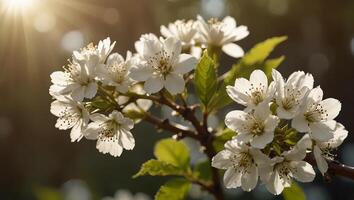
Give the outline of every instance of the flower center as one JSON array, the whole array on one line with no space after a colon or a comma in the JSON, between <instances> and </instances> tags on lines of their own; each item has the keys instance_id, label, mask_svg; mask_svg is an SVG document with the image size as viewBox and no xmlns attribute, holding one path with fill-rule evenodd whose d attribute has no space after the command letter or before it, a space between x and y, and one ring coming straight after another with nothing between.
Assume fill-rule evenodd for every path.
<instances>
[{"instance_id":1,"label":"flower center","mask_svg":"<svg viewBox=\"0 0 354 200\"><path fill-rule=\"evenodd\" d=\"M324 109L322 105L313 103L315 104L312 105L312 109L304 114L306 120L311 123L314 122L318 122L324 120L326 121L328 116L328 114L327 110Z\"/></svg>"},{"instance_id":2,"label":"flower center","mask_svg":"<svg viewBox=\"0 0 354 200\"><path fill-rule=\"evenodd\" d=\"M283 108L288 111L292 109L296 106L300 104L299 100L301 96L301 92L298 90L292 88L288 88L284 91L286 92L285 97L282 101Z\"/></svg>"},{"instance_id":3,"label":"flower center","mask_svg":"<svg viewBox=\"0 0 354 200\"><path fill-rule=\"evenodd\" d=\"M289 167L289 163L286 161L279 163L275 165L275 169L279 172L279 174L282 179L286 178L290 178L291 171Z\"/></svg>"},{"instance_id":4,"label":"flower center","mask_svg":"<svg viewBox=\"0 0 354 200\"><path fill-rule=\"evenodd\" d=\"M128 71L125 63L124 62L120 63L116 62L109 68L109 72L113 78L115 82L120 83L122 83L125 79L127 72Z\"/></svg>"},{"instance_id":5,"label":"flower center","mask_svg":"<svg viewBox=\"0 0 354 200\"><path fill-rule=\"evenodd\" d=\"M101 124L100 125L101 128L99 132L100 137L110 138L114 137L117 133L117 129L118 130L120 126L121 125L116 122L112 120L105 122Z\"/></svg>"},{"instance_id":6,"label":"flower center","mask_svg":"<svg viewBox=\"0 0 354 200\"><path fill-rule=\"evenodd\" d=\"M152 67L155 72L155 74L161 75L165 78L172 70L171 58L173 57L173 52L170 56L165 50L157 52L153 57L152 56L148 62L148 64Z\"/></svg>"},{"instance_id":7,"label":"flower center","mask_svg":"<svg viewBox=\"0 0 354 200\"><path fill-rule=\"evenodd\" d=\"M254 161L251 155L247 152L242 152L238 154L236 154L231 158L233 162L233 165L234 169L240 172L247 172L248 168L254 163Z\"/></svg>"},{"instance_id":8,"label":"flower center","mask_svg":"<svg viewBox=\"0 0 354 200\"><path fill-rule=\"evenodd\" d=\"M254 122L250 129L251 134L256 135L254 136L262 135L264 131L264 124L260 122Z\"/></svg>"}]
</instances>

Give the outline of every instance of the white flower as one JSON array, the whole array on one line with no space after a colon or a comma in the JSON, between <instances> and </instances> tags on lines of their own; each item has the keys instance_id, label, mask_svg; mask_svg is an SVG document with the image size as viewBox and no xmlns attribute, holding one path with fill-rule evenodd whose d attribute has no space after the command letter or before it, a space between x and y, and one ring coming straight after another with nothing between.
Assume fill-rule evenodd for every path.
<instances>
[{"instance_id":1,"label":"white flower","mask_svg":"<svg viewBox=\"0 0 354 200\"><path fill-rule=\"evenodd\" d=\"M239 78L235 80L234 86L227 86L227 92L231 99L238 103L243 105L249 108L254 108L259 104L263 102L270 102L272 99L275 91L274 82L273 82L268 86L268 81L267 77L263 71L259 70L254 70L250 76L250 80L243 78Z\"/></svg>"},{"instance_id":2,"label":"white flower","mask_svg":"<svg viewBox=\"0 0 354 200\"><path fill-rule=\"evenodd\" d=\"M89 113L82 103L71 100L71 99L61 96L56 98L58 98L59 99L51 103L51 105L50 112L54 115L58 117L55 127L62 130L66 130L72 128L70 135L71 139L72 142L76 141L80 141L83 136L83 132L89 122Z\"/></svg>"},{"instance_id":3,"label":"white flower","mask_svg":"<svg viewBox=\"0 0 354 200\"><path fill-rule=\"evenodd\" d=\"M258 180L258 169L257 165L260 164L269 162L269 158L260 151L260 150L252 148L243 143L238 142L235 140L229 140L225 145L225 149L223 150L213 157L212 162L212 166L216 168L222 169L226 169L224 176L224 183L227 188L233 188L242 187L242 189L246 191L250 191L256 187Z\"/></svg>"},{"instance_id":4,"label":"white flower","mask_svg":"<svg viewBox=\"0 0 354 200\"><path fill-rule=\"evenodd\" d=\"M225 17L222 21L220 21L214 18L209 20L208 23L200 16L197 17L199 27L198 32L199 30L199 36L202 44L206 46L210 45L213 46L222 47L222 50L228 55L236 58L241 57L245 54L241 47L233 43L242 39L248 36L249 32L246 26L236 26L236 22L235 19L229 16Z\"/></svg>"},{"instance_id":5,"label":"white flower","mask_svg":"<svg viewBox=\"0 0 354 200\"><path fill-rule=\"evenodd\" d=\"M90 56L94 55L98 57L99 59L99 63L102 64L105 62L108 56L113 49L115 45L115 43L114 41L111 45L111 41L109 37L104 40L99 42L98 46L94 46L92 43L90 44L86 47L79 51L74 51L73 54L73 60L76 62L80 62L78 63L85 62Z\"/></svg>"},{"instance_id":6,"label":"white flower","mask_svg":"<svg viewBox=\"0 0 354 200\"><path fill-rule=\"evenodd\" d=\"M69 95L76 101L81 101L85 98L91 99L96 95L97 89L97 84L95 80L97 67L100 67L98 56L92 55L84 62L80 63L74 62L69 65L65 68L65 72L59 71L53 72L50 76L53 84L50 88L50 94L54 96L55 95Z\"/></svg>"},{"instance_id":7,"label":"white flower","mask_svg":"<svg viewBox=\"0 0 354 200\"><path fill-rule=\"evenodd\" d=\"M102 82L103 84L111 86L114 86L118 92L125 93L127 92L132 82L132 81L129 76L130 70L133 65L134 67L134 64L131 52L127 51L127 55L125 60L120 54L116 53L110 55L107 60L107 64L106 65L102 65L99 71L98 77Z\"/></svg>"},{"instance_id":8,"label":"white flower","mask_svg":"<svg viewBox=\"0 0 354 200\"><path fill-rule=\"evenodd\" d=\"M169 23L167 27L163 25L160 27L160 31L163 36L167 38L169 37L173 37L178 39L181 41L183 49L188 48L194 45L195 43L195 37L197 33L197 31L196 24L194 20L187 20L189 21L181 20L177 20L173 23Z\"/></svg>"},{"instance_id":9,"label":"white flower","mask_svg":"<svg viewBox=\"0 0 354 200\"><path fill-rule=\"evenodd\" d=\"M94 114L90 117L93 122L89 124L85 132L85 137L88 139L97 140L96 148L102 153L106 154L107 153L115 157L120 156L123 150L124 149L128 150L132 150L135 145L135 141L133 136L130 131L133 128L134 124L133 120L130 119L123 116L123 114L117 111L113 111L108 117L104 115L100 114Z\"/></svg>"},{"instance_id":10,"label":"white flower","mask_svg":"<svg viewBox=\"0 0 354 200\"><path fill-rule=\"evenodd\" d=\"M291 187L292 177L301 182L310 182L314 180L315 176L315 172L310 164L302 160L306 157L306 149L295 148L291 150L282 154L282 157L274 157L271 162L267 165L263 165L260 169L260 176L262 181L266 184L266 188L272 193L276 195L281 193L285 187Z\"/></svg>"},{"instance_id":11,"label":"white flower","mask_svg":"<svg viewBox=\"0 0 354 200\"><path fill-rule=\"evenodd\" d=\"M277 91L275 96L276 102L278 106L277 110L277 114L280 118L289 119L293 118L297 113L300 107L303 102L304 98L313 87L314 81L312 74L306 74L302 71L298 71L291 74L285 84L284 78L278 71L273 69L272 74L274 80L276 84Z\"/></svg>"},{"instance_id":12,"label":"white flower","mask_svg":"<svg viewBox=\"0 0 354 200\"><path fill-rule=\"evenodd\" d=\"M131 75L132 78L138 81L144 81L144 90L148 93L154 93L159 92L162 88L166 88L171 94L181 93L185 87L185 81L182 75L189 72L195 68L197 61L194 57L188 54L181 54L181 42L174 38L170 37L160 41L154 34L146 34L141 37L139 41L135 45L141 60L137 67L132 68Z\"/></svg>"},{"instance_id":13,"label":"white flower","mask_svg":"<svg viewBox=\"0 0 354 200\"><path fill-rule=\"evenodd\" d=\"M333 135L334 137L328 141L324 142L314 141L315 145L313 150L315 159L317 164L317 166L321 173L324 174L328 169L328 165L326 160L333 160L334 156L331 152L334 149L341 145L348 134L348 133L347 129L346 131L343 125L339 123L336 123L336 127L334 132Z\"/></svg>"},{"instance_id":14,"label":"white flower","mask_svg":"<svg viewBox=\"0 0 354 200\"><path fill-rule=\"evenodd\" d=\"M238 133L235 137L238 141L246 142L250 142L251 146L257 148L263 148L274 139L274 131L279 122L279 117L272 115L270 110L268 104L263 104L258 106L255 110L248 112L238 110L232 111L227 114L225 118L225 123L227 127L234 131Z\"/></svg>"},{"instance_id":15,"label":"white flower","mask_svg":"<svg viewBox=\"0 0 354 200\"><path fill-rule=\"evenodd\" d=\"M341 109L341 104L338 100L331 98L326 99L322 101L323 95L322 88L318 87L311 90L306 99L303 106L300 110L299 114L292 120L292 127L296 129L300 132L309 132L312 138L321 141L327 141L333 137L333 131L336 125L336 121L333 120L339 113Z\"/></svg>"},{"instance_id":16,"label":"white flower","mask_svg":"<svg viewBox=\"0 0 354 200\"><path fill-rule=\"evenodd\" d=\"M145 194L143 193L136 193L134 196L130 191L126 190L119 190L115 193L114 197L105 197L101 200L151 200L151 198Z\"/></svg>"}]
</instances>

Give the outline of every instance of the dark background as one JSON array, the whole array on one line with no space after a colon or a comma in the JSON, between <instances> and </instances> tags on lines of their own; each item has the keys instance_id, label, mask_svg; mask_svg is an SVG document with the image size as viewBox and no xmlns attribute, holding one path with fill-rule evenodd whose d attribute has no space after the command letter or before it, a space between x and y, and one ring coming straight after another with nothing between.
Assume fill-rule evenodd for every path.
<instances>
[{"instance_id":1,"label":"dark background","mask_svg":"<svg viewBox=\"0 0 354 200\"><path fill-rule=\"evenodd\" d=\"M108 36L118 42L114 50L124 55L126 50L134 50L134 43L141 34L151 32L159 34L159 25L182 18L195 18L198 13L205 17L230 15L236 18L238 24L247 25L251 34L239 43L246 51L264 39L274 36L286 35L290 38L276 50L273 56L286 55L286 60L278 69L286 76L296 70L303 70L314 74L316 85L321 85L326 97L333 97L342 101L342 111L337 119L343 123L349 131L349 136L338 152L338 159L349 165L354 165L354 138L352 134L354 127L352 122L354 111L354 1L349 0L208 0L88 0L37 0L36 4L29 8L15 11L6 9L2 1L0 12L0 200L29 199L36 199L39 188L56 188L63 192L63 184L72 179L81 179L91 192L91 199L98 199L103 196L112 195L118 189L130 189L133 193L143 192L152 196L166 179L154 177L145 177L137 179L130 178L139 168L140 164L152 157L152 147L155 141L166 134L156 132L149 124L139 123L134 131L137 144L133 151L125 151L119 159L101 154L96 150L94 142L83 140L78 143L70 143L69 131L60 131L54 128L56 118L49 113L51 98L48 93L50 82L49 74L65 65L71 53L69 49L78 48L91 42L95 42ZM302 184L309 200L322 199L326 200L335 199L354 200L354 182L343 178L334 178L331 183L324 183L319 173L315 183ZM273 199L261 186L256 192L242 193L240 189L227 191L240 198L247 199ZM223 67L227 69L235 60L225 56L226 61Z\"/></svg>"}]
</instances>

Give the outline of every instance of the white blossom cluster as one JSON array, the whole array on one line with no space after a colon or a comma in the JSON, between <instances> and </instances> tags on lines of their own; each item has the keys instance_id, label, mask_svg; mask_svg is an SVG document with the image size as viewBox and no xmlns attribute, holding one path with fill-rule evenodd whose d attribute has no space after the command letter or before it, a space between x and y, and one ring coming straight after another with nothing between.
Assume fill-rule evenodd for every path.
<instances>
[{"instance_id":1,"label":"white blossom cluster","mask_svg":"<svg viewBox=\"0 0 354 200\"><path fill-rule=\"evenodd\" d=\"M347 136L347 132L342 125L334 120L341 110L341 104L338 100L331 98L323 99L323 91L319 86L314 88L314 81L312 75L299 71L292 73L286 81L278 71L273 70L272 74L273 82L269 82L264 72L260 70L254 70L250 76L249 80L242 78L236 79L235 86L227 86L227 93L234 101L247 107L243 110L235 110L228 113L225 118L225 123L228 128L234 131L238 134L225 144L225 149L218 153L212 160L212 166L221 169L226 169L224 176L224 183L227 188L235 188L240 187L247 192L255 188L259 178L270 192L277 195L281 193L285 187L290 187L293 178L301 182L312 182L315 176L313 166L304 160L307 154L313 152L319 170L323 174L328 170L327 162L334 159L331 151L340 145Z\"/></svg>"},{"instance_id":2,"label":"white blossom cluster","mask_svg":"<svg viewBox=\"0 0 354 200\"><path fill-rule=\"evenodd\" d=\"M186 79L184 75L191 72L197 64L197 58L191 54L200 56L201 49L210 46L222 48L227 53L235 57L243 56L242 48L233 43L247 36L248 32L245 26L236 27L236 22L232 17L226 17L222 22L212 18L208 24L199 15L197 20L178 20L167 27L161 25L161 33L164 37L159 37L153 34L143 34L135 44L136 54L128 51L125 58L117 53L111 53L115 45L109 38L99 42L97 46L91 44L79 51L74 51L68 65L64 67L64 71L53 72L50 77L52 82L49 92L55 100L51 105L51 113L58 117L56 127L62 130L71 129L70 137L72 142L79 141L83 138L97 140L97 149L104 154L108 153L114 156L120 156L123 149L130 150L135 147L135 140L131 132L134 126L134 121L127 116L128 112L132 110L139 112L146 112L152 104L151 100L139 99L130 99L129 93L144 94L159 93L162 89L166 89L170 94L175 95L184 91ZM114 109L104 109L95 107L97 100L114 105Z\"/></svg>"}]
</instances>

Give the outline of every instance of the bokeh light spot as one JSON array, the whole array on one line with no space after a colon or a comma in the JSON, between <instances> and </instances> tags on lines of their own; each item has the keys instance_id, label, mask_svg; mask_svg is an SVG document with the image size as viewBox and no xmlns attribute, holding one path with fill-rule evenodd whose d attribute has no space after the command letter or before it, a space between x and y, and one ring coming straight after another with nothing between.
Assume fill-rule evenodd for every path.
<instances>
[{"instance_id":1,"label":"bokeh light spot","mask_svg":"<svg viewBox=\"0 0 354 200\"><path fill-rule=\"evenodd\" d=\"M35 17L34 24L33 24L35 29L39 32L48 32L52 30L55 27L56 23L56 18L53 14L49 13L43 13L39 14Z\"/></svg>"},{"instance_id":2,"label":"bokeh light spot","mask_svg":"<svg viewBox=\"0 0 354 200\"><path fill-rule=\"evenodd\" d=\"M75 30L76 31L71 31L66 33L63 37L61 43L62 48L67 51L72 52L72 51L80 49L84 44L84 38L83 34L79 31Z\"/></svg>"},{"instance_id":3,"label":"bokeh light spot","mask_svg":"<svg viewBox=\"0 0 354 200\"><path fill-rule=\"evenodd\" d=\"M204 14L211 17L220 17L224 14L225 10L225 0L202 0L202 10L203 14Z\"/></svg>"}]
</instances>

